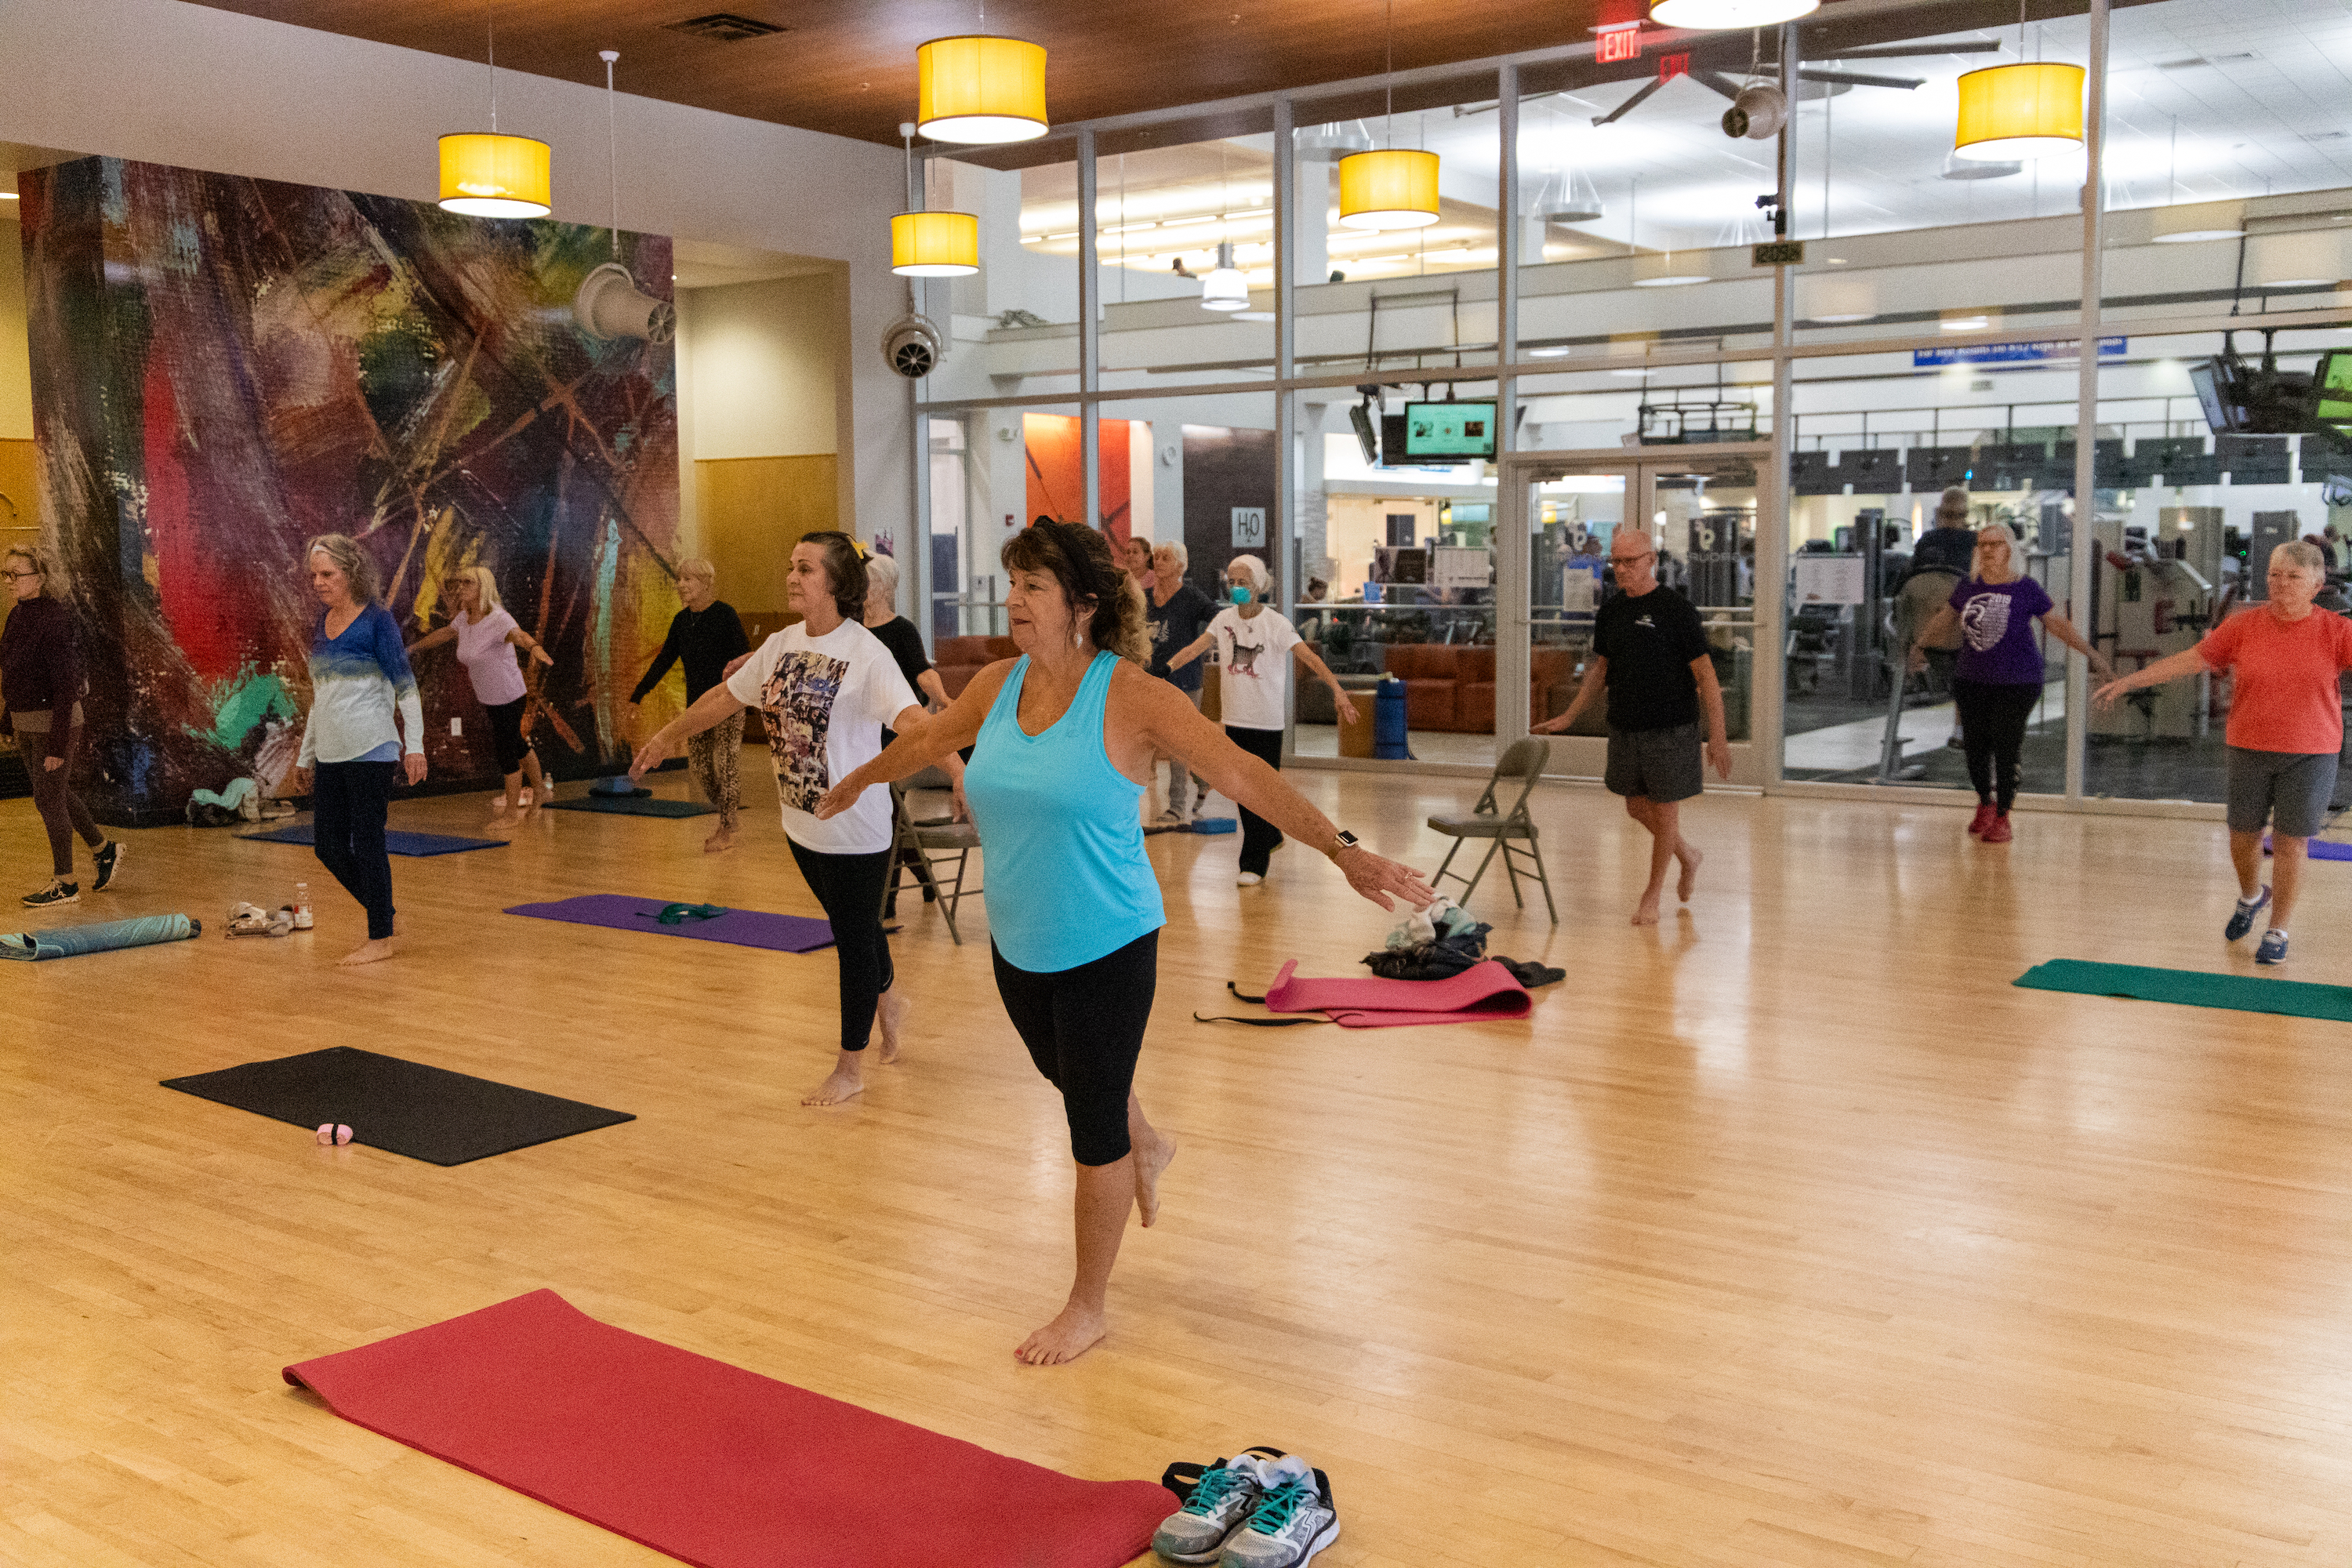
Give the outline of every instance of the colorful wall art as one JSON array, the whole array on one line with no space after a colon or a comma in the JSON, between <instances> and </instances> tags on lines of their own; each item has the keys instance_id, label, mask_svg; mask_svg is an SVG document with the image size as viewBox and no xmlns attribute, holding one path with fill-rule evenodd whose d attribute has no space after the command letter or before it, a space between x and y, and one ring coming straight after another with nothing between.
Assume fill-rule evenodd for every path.
<instances>
[{"instance_id":1,"label":"colorful wall art","mask_svg":"<svg viewBox=\"0 0 2352 1568\"><path fill-rule=\"evenodd\" d=\"M570 775L604 768L625 754L625 700L675 613L678 480L674 352L667 345L589 335L571 308L581 279L614 255L608 230L456 216L430 205L108 159L88 159L23 175L21 206L43 517L70 574L89 669L82 783L111 820L176 816L191 791L253 773L270 783L293 754L309 699L306 656L320 610L306 584L302 545L310 535L341 531L362 541L409 641L449 618L446 576L465 564L489 565L509 610L557 658L530 674L530 732L543 759ZM486 723L447 646L419 658L432 779L484 779L492 773ZM646 294L671 295L669 239L623 233L618 256Z\"/></svg>"},{"instance_id":2,"label":"colorful wall art","mask_svg":"<svg viewBox=\"0 0 2352 1568\"><path fill-rule=\"evenodd\" d=\"M1066 521L1083 521L1083 463L1080 424L1076 416L1029 413L1022 416L1027 471L1024 525L1041 516ZM1122 544L1131 531L1129 420L1103 420L1099 422L1097 484L1101 515L1098 524Z\"/></svg>"}]
</instances>

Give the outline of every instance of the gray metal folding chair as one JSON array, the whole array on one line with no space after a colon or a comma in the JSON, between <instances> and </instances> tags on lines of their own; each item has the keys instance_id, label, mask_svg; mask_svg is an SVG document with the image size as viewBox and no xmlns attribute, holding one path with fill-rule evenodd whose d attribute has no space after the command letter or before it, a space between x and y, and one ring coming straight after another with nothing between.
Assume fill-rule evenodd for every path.
<instances>
[{"instance_id":1,"label":"gray metal folding chair","mask_svg":"<svg viewBox=\"0 0 2352 1568\"><path fill-rule=\"evenodd\" d=\"M890 784L894 826L891 870L884 893L883 911L888 913L899 889L901 875L910 859L919 865L919 876L932 884L955 945L961 945L957 916L961 897L983 895L982 887L965 888L964 879L971 854L981 847L975 826L971 822L919 826L907 816L904 784ZM955 866L952 879L942 878L940 868L951 860Z\"/></svg>"},{"instance_id":2,"label":"gray metal folding chair","mask_svg":"<svg viewBox=\"0 0 2352 1568\"><path fill-rule=\"evenodd\" d=\"M1517 884L1520 875L1530 876L1542 888L1552 923L1559 923L1528 802L1548 763L1549 741L1531 737L1517 742L1505 750L1472 813L1465 816L1431 816L1427 826L1455 840L1432 881L1433 886L1449 874L1467 884L1460 900L1465 904L1497 852L1502 854L1517 906L1525 907ZM1465 840L1486 839L1490 846L1475 873L1465 879L1449 868ZM1497 788L1511 778L1522 781L1517 799L1507 812L1498 809ZM1530 867L1518 868L1513 857L1524 855Z\"/></svg>"}]
</instances>

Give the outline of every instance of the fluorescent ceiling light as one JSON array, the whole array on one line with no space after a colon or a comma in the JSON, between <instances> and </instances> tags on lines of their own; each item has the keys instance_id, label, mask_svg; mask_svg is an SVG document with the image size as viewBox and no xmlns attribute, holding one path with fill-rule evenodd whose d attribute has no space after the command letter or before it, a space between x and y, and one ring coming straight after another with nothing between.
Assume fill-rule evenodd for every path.
<instances>
[{"instance_id":1,"label":"fluorescent ceiling light","mask_svg":"<svg viewBox=\"0 0 2352 1568\"><path fill-rule=\"evenodd\" d=\"M1819 8L1820 0L1657 0L1651 9L1651 19L1659 26L1695 30L1715 30L1774 26L1809 15Z\"/></svg>"},{"instance_id":2,"label":"fluorescent ceiling light","mask_svg":"<svg viewBox=\"0 0 2352 1568\"><path fill-rule=\"evenodd\" d=\"M1571 353L1572 350L1566 346L1548 346L1527 350L1528 356L1531 358L1549 358L1564 357Z\"/></svg>"},{"instance_id":3,"label":"fluorescent ceiling light","mask_svg":"<svg viewBox=\"0 0 2352 1568\"><path fill-rule=\"evenodd\" d=\"M1982 316L1972 316L1944 319L1940 323L1940 329L1945 331L1960 332L1986 330L1990 325L1989 318Z\"/></svg>"},{"instance_id":4,"label":"fluorescent ceiling light","mask_svg":"<svg viewBox=\"0 0 2352 1568\"><path fill-rule=\"evenodd\" d=\"M1710 275L1669 275L1659 277L1636 279L1633 286L1643 288L1659 288L1692 285L1711 281Z\"/></svg>"}]
</instances>

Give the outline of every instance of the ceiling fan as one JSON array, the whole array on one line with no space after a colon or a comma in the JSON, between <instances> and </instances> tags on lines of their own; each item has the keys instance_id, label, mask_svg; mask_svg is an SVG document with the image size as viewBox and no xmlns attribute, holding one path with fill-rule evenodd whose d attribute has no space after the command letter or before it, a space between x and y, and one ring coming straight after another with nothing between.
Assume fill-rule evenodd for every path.
<instances>
[{"instance_id":1,"label":"ceiling fan","mask_svg":"<svg viewBox=\"0 0 2352 1568\"><path fill-rule=\"evenodd\" d=\"M2001 47L1998 42L1989 40L1941 45L1897 45L1830 51L1815 58L1831 62L1914 58L1935 55L1997 52ZM1914 90L1925 84L1925 79L1885 76L1816 68L1801 64L1796 75L1801 82L1822 86L1825 94L1859 87ZM1741 82L1719 68L1694 62L1685 74L1688 78L1738 105L1759 74L1756 62L1750 61L1750 82ZM1633 111L1675 77L1654 77L1612 110L1591 119L1595 127L1612 123ZM1727 123L1727 133L1751 136L1755 132L1746 128L1734 132Z\"/></svg>"}]
</instances>

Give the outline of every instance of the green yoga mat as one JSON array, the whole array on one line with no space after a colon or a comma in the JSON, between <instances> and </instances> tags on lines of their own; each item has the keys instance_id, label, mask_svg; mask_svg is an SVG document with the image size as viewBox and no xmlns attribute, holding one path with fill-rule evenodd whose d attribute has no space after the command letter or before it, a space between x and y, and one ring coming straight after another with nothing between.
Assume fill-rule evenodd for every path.
<instances>
[{"instance_id":1,"label":"green yoga mat","mask_svg":"<svg viewBox=\"0 0 2352 1568\"><path fill-rule=\"evenodd\" d=\"M2214 1008L2352 1022L2352 988L2268 978L2066 960L2041 963L2013 982L2016 986L2066 993L2122 997Z\"/></svg>"}]
</instances>

